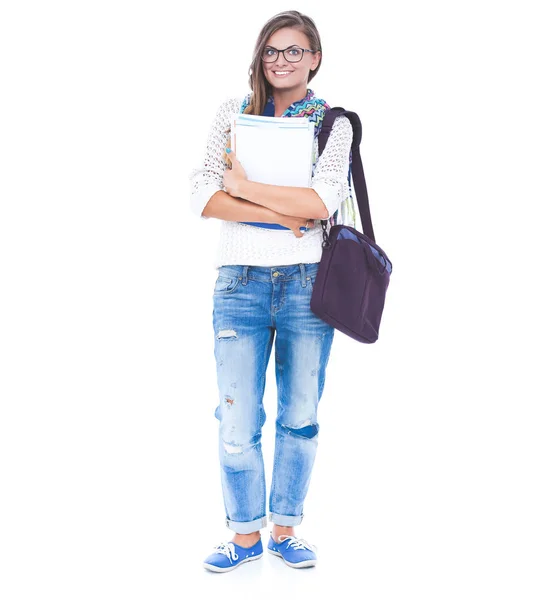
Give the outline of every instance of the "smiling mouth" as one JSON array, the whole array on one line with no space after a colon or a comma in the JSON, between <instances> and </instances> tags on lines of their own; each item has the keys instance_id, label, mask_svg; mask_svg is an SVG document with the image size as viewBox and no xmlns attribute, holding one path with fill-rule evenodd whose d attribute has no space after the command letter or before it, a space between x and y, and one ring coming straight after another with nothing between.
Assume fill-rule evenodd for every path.
<instances>
[{"instance_id":1,"label":"smiling mouth","mask_svg":"<svg viewBox=\"0 0 546 600\"><path fill-rule=\"evenodd\" d=\"M273 71L273 74L277 77L285 77L292 73L292 71L279 72Z\"/></svg>"}]
</instances>

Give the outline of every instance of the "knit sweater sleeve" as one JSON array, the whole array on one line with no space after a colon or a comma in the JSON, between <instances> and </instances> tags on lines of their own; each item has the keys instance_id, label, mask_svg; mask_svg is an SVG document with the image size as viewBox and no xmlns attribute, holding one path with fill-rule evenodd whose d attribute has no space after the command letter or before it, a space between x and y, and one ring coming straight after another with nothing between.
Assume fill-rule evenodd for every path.
<instances>
[{"instance_id":1,"label":"knit sweater sleeve","mask_svg":"<svg viewBox=\"0 0 546 600\"><path fill-rule=\"evenodd\" d=\"M348 178L350 153L353 137L353 130L350 120L344 115L336 117L325 147L316 164L311 186L318 194L328 210L328 218L332 216L340 206L342 201L349 196L349 189Z\"/></svg>"},{"instance_id":2,"label":"knit sweater sleeve","mask_svg":"<svg viewBox=\"0 0 546 600\"><path fill-rule=\"evenodd\" d=\"M228 165L223 158L223 153L229 138L228 130L230 126L231 117L233 113L238 113L243 98L229 98L220 104L209 130L203 160L199 167L192 170L189 176L191 187L190 207L193 212L202 219L209 219L201 213L209 200L217 191L224 190L223 175Z\"/></svg>"}]
</instances>

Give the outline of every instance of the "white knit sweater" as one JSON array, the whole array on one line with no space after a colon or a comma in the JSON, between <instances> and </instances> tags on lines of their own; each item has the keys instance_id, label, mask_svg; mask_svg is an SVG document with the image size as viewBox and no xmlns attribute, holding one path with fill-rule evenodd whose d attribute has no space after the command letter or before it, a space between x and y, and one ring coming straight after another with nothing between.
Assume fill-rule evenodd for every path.
<instances>
[{"instance_id":1,"label":"white knit sweater","mask_svg":"<svg viewBox=\"0 0 546 600\"><path fill-rule=\"evenodd\" d=\"M214 265L214 269L227 264L236 265L277 266L319 262L322 254L322 229L320 220L299 238L290 230L269 229L232 221L222 220ZM193 169L189 176L191 183L191 210L202 219L210 218L202 215L202 211L214 193L220 190L226 191L223 182L223 174L228 165L222 157L229 135L226 131L230 126L230 116L239 112L243 98L228 98L220 105L208 134L204 158L199 168ZM329 218L338 209L342 201L349 196L348 181L349 157L353 134L351 123L345 115L336 118L325 147L317 162L311 185L325 204ZM315 137L315 150L318 156L318 139ZM327 232L331 228L328 221Z\"/></svg>"}]
</instances>

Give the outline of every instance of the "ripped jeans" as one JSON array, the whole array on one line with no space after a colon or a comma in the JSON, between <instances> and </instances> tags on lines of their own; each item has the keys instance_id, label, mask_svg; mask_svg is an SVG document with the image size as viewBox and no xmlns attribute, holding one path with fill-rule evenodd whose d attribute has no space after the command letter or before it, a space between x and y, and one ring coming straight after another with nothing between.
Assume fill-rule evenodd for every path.
<instances>
[{"instance_id":1,"label":"ripped jeans","mask_svg":"<svg viewBox=\"0 0 546 600\"><path fill-rule=\"evenodd\" d=\"M310 311L310 299L319 263L301 263L274 267L231 265L219 267L213 295L213 320L219 401L214 414L219 421L219 451L222 486L227 527L238 533L250 533L267 526L264 465L261 444L261 430L266 418L263 402L267 367L274 338L277 393L277 411L274 462L269 500L270 521L279 525L294 526L302 522L303 505L309 485L318 442L317 407L323 392L326 370L335 329Z\"/></svg>"}]
</instances>

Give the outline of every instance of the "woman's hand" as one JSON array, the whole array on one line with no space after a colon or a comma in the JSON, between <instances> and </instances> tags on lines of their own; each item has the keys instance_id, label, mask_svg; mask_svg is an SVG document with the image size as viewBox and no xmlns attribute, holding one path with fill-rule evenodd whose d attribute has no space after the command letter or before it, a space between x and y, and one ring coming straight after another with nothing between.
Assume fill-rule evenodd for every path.
<instances>
[{"instance_id":1,"label":"woman's hand","mask_svg":"<svg viewBox=\"0 0 546 600\"><path fill-rule=\"evenodd\" d=\"M299 238L305 234L299 229L307 227L307 230L315 226L315 222L314 219L306 219L302 217L297 217L285 215L280 215L279 224L280 224L292 230L295 236Z\"/></svg>"},{"instance_id":2,"label":"woman's hand","mask_svg":"<svg viewBox=\"0 0 546 600\"><path fill-rule=\"evenodd\" d=\"M231 162L231 169L225 169L223 177L223 182L227 192L232 196L240 198L239 189L241 182L247 180L247 176L241 164L238 160L233 149L227 154Z\"/></svg>"}]
</instances>

